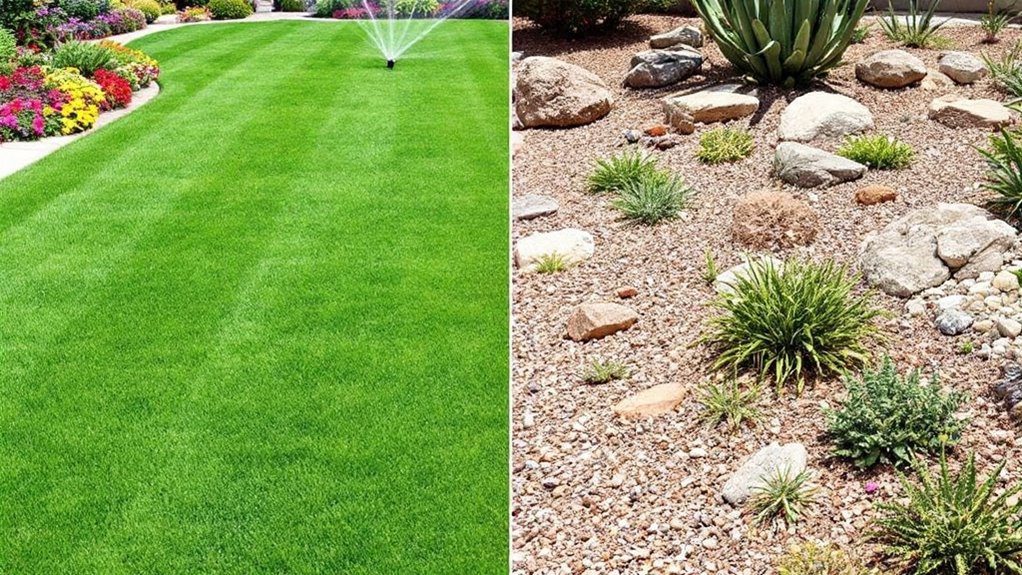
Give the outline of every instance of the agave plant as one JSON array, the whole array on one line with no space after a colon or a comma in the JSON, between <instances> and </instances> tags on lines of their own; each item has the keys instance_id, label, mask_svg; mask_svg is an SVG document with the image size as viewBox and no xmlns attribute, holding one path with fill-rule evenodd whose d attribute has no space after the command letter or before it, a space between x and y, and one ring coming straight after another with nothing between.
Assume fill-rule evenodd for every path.
<instances>
[{"instance_id":1,"label":"agave plant","mask_svg":"<svg viewBox=\"0 0 1022 575\"><path fill-rule=\"evenodd\" d=\"M725 57L740 70L758 82L790 87L805 84L839 64L846 49L867 6L869 0L693 0L693 4Z\"/></svg>"}]
</instances>

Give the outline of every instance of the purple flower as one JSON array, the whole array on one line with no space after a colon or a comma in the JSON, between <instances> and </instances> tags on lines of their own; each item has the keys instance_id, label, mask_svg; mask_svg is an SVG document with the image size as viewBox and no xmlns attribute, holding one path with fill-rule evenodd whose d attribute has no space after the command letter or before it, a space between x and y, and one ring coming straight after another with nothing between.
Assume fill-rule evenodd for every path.
<instances>
[{"instance_id":1,"label":"purple flower","mask_svg":"<svg viewBox=\"0 0 1022 575\"><path fill-rule=\"evenodd\" d=\"M865 490L867 494L873 494L878 491L879 485L875 482L870 481L865 484Z\"/></svg>"}]
</instances>

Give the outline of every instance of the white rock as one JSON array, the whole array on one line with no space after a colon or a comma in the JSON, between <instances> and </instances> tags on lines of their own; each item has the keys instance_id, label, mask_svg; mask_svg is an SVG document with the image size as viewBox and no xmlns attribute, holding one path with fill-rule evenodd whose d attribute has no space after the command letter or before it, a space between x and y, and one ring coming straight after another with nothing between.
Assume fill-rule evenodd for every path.
<instances>
[{"instance_id":1,"label":"white rock","mask_svg":"<svg viewBox=\"0 0 1022 575\"><path fill-rule=\"evenodd\" d=\"M956 128L969 127L998 128L1007 126L1015 122L1016 114L999 102L988 99L969 99L956 95L948 95L934 99L929 106L928 114L929 118L950 127Z\"/></svg>"},{"instance_id":2,"label":"white rock","mask_svg":"<svg viewBox=\"0 0 1022 575\"><path fill-rule=\"evenodd\" d=\"M1019 289L1019 282L1018 277L1010 271L1004 270L997 274L992 283L993 287L1004 292L1015 291Z\"/></svg>"},{"instance_id":3,"label":"white rock","mask_svg":"<svg viewBox=\"0 0 1022 575\"><path fill-rule=\"evenodd\" d=\"M927 74L926 66L920 59L903 50L892 49L878 52L868 57L857 64L855 70L857 79L874 86L884 88L901 88L922 80Z\"/></svg>"},{"instance_id":4,"label":"white rock","mask_svg":"<svg viewBox=\"0 0 1022 575\"><path fill-rule=\"evenodd\" d=\"M544 257L556 254L563 258L568 265L576 264L593 256L595 248L592 235L585 231L571 228L550 232L544 232L532 234L518 240L515 246L515 260L518 267L524 271L535 271L537 265Z\"/></svg>"},{"instance_id":5,"label":"white rock","mask_svg":"<svg viewBox=\"0 0 1022 575\"><path fill-rule=\"evenodd\" d=\"M557 200L551 197L547 196L532 194L514 197L512 200L512 215L515 220L526 220L554 214L558 211L559 207Z\"/></svg>"},{"instance_id":6,"label":"white rock","mask_svg":"<svg viewBox=\"0 0 1022 575\"><path fill-rule=\"evenodd\" d=\"M951 78L955 82L959 84L971 84L983 78L987 74L987 70L982 60L971 54L966 52L951 51L943 54L938 61L940 72Z\"/></svg>"},{"instance_id":7,"label":"white rock","mask_svg":"<svg viewBox=\"0 0 1022 575\"><path fill-rule=\"evenodd\" d=\"M949 295L937 300L937 305L940 310L944 310L955 307L960 307L968 300L967 296L961 295Z\"/></svg>"},{"instance_id":8,"label":"white rock","mask_svg":"<svg viewBox=\"0 0 1022 575\"><path fill-rule=\"evenodd\" d=\"M847 135L859 133L874 127L873 116L867 108L853 99L842 95L823 92L811 92L793 100L782 112L778 131L780 140L807 142L820 138L840 138Z\"/></svg>"},{"instance_id":9,"label":"white rock","mask_svg":"<svg viewBox=\"0 0 1022 575\"><path fill-rule=\"evenodd\" d=\"M666 123L675 127L684 122L714 123L739 119L751 115L758 110L760 103L758 98L752 95L738 92L740 88L734 85L724 85L685 94L669 96L663 100L663 108Z\"/></svg>"},{"instance_id":10,"label":"white rock","mask_svg":"<svg viewBox=\"0 0 1022 575\"><path fill-rule=\"evenodd\" d=\"M833 185L860 178L867 170L866 166L840 156L796 142L783 142L776 147L775 154L774 169L777 176L787 183L804 188Z\"/></svg>"},{"instance_id":11,"label":"white rock","mask_svg":"<svg viewBox=\"0 0 1022 575\"><path fill-rule=\"evenodd\" d=\"M1003 337L1014 338L1022 334L1022 323L1010 318L998 318L995 322L998 333Z\"/></svg>"},{"instance_id":12,"label":"white rock","mask_svg":"<svg viewBox=\"0 0 1022 575\"><path fill-rule=\"evenodd\" d=\"M808 455L804 446L799 443L790 443L783 446L773 443L760 450L744 461L737 471L730 477L722 489L721 494L724 500L733 505L739 505L743 503L752 495L755 488L762 486L771 474L784 473L794 476L806 469Z\"/></svg>"},{"instance_id":13,"label":"white rock","mask_svg":"<svg viewBox=\"0 0 1022 575\"><path fill-rule=\"evenodd\" d=\"M652 36L649 41L650 48L657 49L669 48L681 44L690 46L696 48L702 47L704 42L702 33L697 27L691 26L683 26L668 32Z\"/></svg>"}]
</instances>

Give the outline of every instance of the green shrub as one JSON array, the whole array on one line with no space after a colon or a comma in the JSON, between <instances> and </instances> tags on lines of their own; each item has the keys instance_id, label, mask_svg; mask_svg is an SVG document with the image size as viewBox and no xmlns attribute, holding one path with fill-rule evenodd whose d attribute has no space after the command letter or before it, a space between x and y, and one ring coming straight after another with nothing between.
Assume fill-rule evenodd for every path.
<instances>
[{"instance_id":1,"label":"green shrub","mask_svg":"<svg viewBox=\"0 0 1022 575\"><path fill-rule=\"evenodd\" d=\"M588 384L604 384L614 380L618 380L627 378L629 374L626 366L620 363L612 361L594 361L586 370L582 376L583 381Z\"/></svg>"},{"instance_id":2,"label":"green shrub","mask_svg":"<svg viewBox=\"0 0 1022 575\"><path fill-rule=\"evenodd\" d=\"M910 145L880 134L872 135L854 136L847 139L844 145L837 150L836 154L867 166L872 169L899 169L907 167L914 158L914 150Z\"/></svg>"},{"instance_id":3,"label":"green shrub","mask_svg":"<svg viewBox=\"0 0 1022 575\"><path fill-rule=\"evenodd\" d=\"M357 5L361 7L361 3L357 0L317 0L313 11L313 15L322 18L330 18L337 11L352 7Z\"/></svg>"},{"instance_id":4,"label":"green shrub","mask_svg":"<svg viewBox=\"0 0 1022 575\"><path fill-rule=\"evenodd\" d=\"M147 24L151 24L157 20L162 14L162 9L159 3L155 0L132 0L130 6L140 11L144 14Z\"/></svg>"},{"instance_id":5,"label":"green shrub","mask_svg":"<svg viewBox=\"0 0 1022 575\"><path fill-rule=\"evenodd\" d=\"M778 575L868 575L867 569L839 548L828 543L822 544L809 541L799 544L793 545L778 563Z\"/></svg>"},{"instance_id":6,"label":"green shrub","mask_svg":"<svg viewBox=\"0 0 1022 575\"><path fill-rule=\"evenodd\" d=\"M724 127L711 130L703 134L700 138L699 147L696 153L697 158L704 163L713 164L728 162L735 162L748 156L752 153L754 145L752 136L748 131L737 128Z\"/></svg>"},{"instance_id":7,"label":"green shrub","mask_svg":"<svg viewBox=\"0 0 1022 575\"><path fill-rule=\"evenodd\" d=\"M760 83L773 84L789 87L807 84L839 64L869 0L746 0L742 1L720 0L693 0L694 5L725 58L737 69Z\"/></svg>"},{"instance_id":8,"label":"green shrub","mask_svg":"<svg viewBox=\"0 0 1022 575\"><path fill-rule=\"evenodd\" d=\"M564 36L580 36L591 33L612 30L626 16L632 12L634 0L516 0L512 6L513 15L528 18L542 27Z\"/></svg>"},{"instance_id":9,"label":"green shrub","mask_svg":"<svg viewBox=\"0 0 1022 575\"><path fill-rule=\"evenodd\" d=\"M987 162L988 170L982 188L996 194L987 203L989 208L1008 219L1017 218L1022 212L1022 150L1014 133L1003 129L990 150L977 149Z\"/></svg>"},{"instance_id":10,"label":"green shrub","mask_svg":"<svg viewBox=\"0 0 1022 575\"><path fill-rule=\"evenodd\" d=\"M392 5L394 11L396 15L404 17L427 17L435 14L440 8L439 0L393 0Z\"/></svg>"},{"instance_id":11,"label":"green shrub","mask_svg":"<svg viewBox=\"0 0 1022 575\"><path fill-rule=\"evenodd\" d=\"M789 526L796 523L816 497L817 489L808 482L813 477L808 469L794 475L790 469L778 468L763 479L763 484L752 488L753 493L749 500L749 505L758 522L779 521Z\"/></svg>"},{"instance_id":12,"label":"green shrub","mask_svg":"<svg viewBox=\"0 0 1022 575\"><path fill-rule=\"evenodd\" d=\"M879 19L881 27L888 39L909 47L934 47L938 45L937 38L935 34L948 20L944 20L939 23L933 23L933 18L939 4L939 0L931 0L929 7L925 12L920 10L919 0L909 0L907 15L896 14L893 7L893 1L889 6L889 14Z\"/></svg>"},{"instance_id":13,"label":"green shrub","mask_svg":"<svg viewBox=\"0 0 1022 575\"><path fill-rule=\"evenodd\" d=\"M0 75L6 75L11 73L14 68L14 62L17 52L16 38L13 33L3 28L0 28Z\"/></svg>"},{"instance_id":14,"label":"green shrub","mask_svg":"<svg viewBox=\"0 0 1022 575\"><path fill-rule=\"evenodd\" d=\"M711 381L704 386L697 401L702 405L703 409L700 416L708 425L715 426L722 422L727 424L730 429L735 430L739 429L744 421L756 423L760 420L760 412L755 406L762 394L762 386L754 385L744 390L736 379L728 379L719 383Z\"/></svg>"},{"instance_id":15,"label":"green shrub","mask_svg":"<svg viewBox=\"0 0 1022 575\"><path fill-rule=\"evenodd\" d=\"M921 385L919 371L913 371L905 376L899 376L890 357L885 357L878 371L865 370L861 379L846 377L848 395L839 409L826 411L829 425L829 434L835 445L835 455L851 459L857 467L868 468L881 462L901 466L909 465L917 453L936 452L959 441L965 422L954 416L964 398L956 392L942 393L936 376L926 385Z\"/></svg>"},{"instance_id":16,"label":"green shrub","mask_svg":"<svg viewBox=\"0 0 1022 575\"><path fill-rule=\"evenodd\" d=\"M597 160L596 167L588 179L588 190L593 193L619 192L628 182L634 182L658 172L656 158L645 154L641 151L633 151L614 156L605 160Z\"/></svg>"},{"instance_id":17,"label":"green shrub","mask_svg":"<svg viewBox=\"0 0 1022 575\"><path fill-rule=\"evenodd\" d=\"M676 218L687 204L691 191L679 177L663 172L657 172L625 183L618 193L618 197L613 202L613 206L621 212L624 218L634 223L653 225L665 220Z\"/></svg>"},{"instance_id":18,"label":"green shrub","mask_svg":"<svg viewBox=\"0 0 1022 575\"><path fill-rule=\"evenodd\" d=\"M669 14L687 16L696 16L690 0L635 0L633 7L633 13L654 14Z\"/></svg>"},{"instance_id":19,"label":"green shrub","mask_svg":"<svg viewBox=\"0 0 1022 575\"><path fill-rule=\"evenodd\" d=\"M161 13L164 15L171 15L176 14L176 6L172 3L165 4L161 4Z\"/></svg>"},{"instance_id":20,"label":"green shrub","mask_svg":"<svg viewBox=\"0 0 1022 575\"><path fill-rule=\"evenodd\" d=\"M1017 97L1022 97L1022 49L1022 42L1017 42L1012 49L1005 52L999 60L995 60L983 52L981 55L986 67L989 71L991 77L999 88L1011 95Z\"/></svg>"},{"instance_id":21,"label":"green shrub","mask_svg":"<svg viewBox=\"0 0 1022 575\"><path fill-rule=\"evenodd\" d=\"M276 0L274 3L274 9L284 12L306 12L306 6L304 0Z\"/></svg>"},{"instance_id":22,"label":"green shrub","mask_svg":"<svg viewBox=\"0 0 1022 575\"><path fill-rule=\"evenodd\" d=\"M100 4L94 0L60 0L58 5L69 17L76 18L80 20L87 21L95 19L100 13Z\"/></svg>"},{"instance_id":23,"label":"green shrub","mask_svg":"<svg viewBox=\"0 0 1022 575\"><path fill-rule=\"evenodd\" d=\"M52 65L57 68L77 68L82 75L91 78L97 69L115 69L118 64L112 51L98 44L78 41L69 41L58 46L54 51L52 57Z\"/></svg>"},{"instance_id":24,"label":"green shrub","mask_svg":"<svg viewBox=\"0 0 1022 575\"><path fill-rule=\"evenodd\" d=\"M719 353L713 365L714 369L736 370L750 368L757 370L761 376L773 379L779 394L786 383L795 380L798 393L802 391L807 372L820 374L840 372L850 367L863 364L870 357L865 341L882 338L873 320L883 312L873 305L871 292L856 296L853 292L860 278L848 276L846 267L833 262L817 263L794 259L783 264L783 270L766 260L750 263L748 273L739 276L732 284L732 291L718 295L711 305L721 313L709 320L706 333L698 340Z\"/></svg>"},{"instance_id":25,"label":"green shrub","mask_svg":"<svg viewBox=\"0 0 1022 575\"><path fill-rule=\"evenodd\" d=\"M211 15L214 20L242 19L247 17L253 13L251 4L245 0L210 0L208 5Z\"/></svg>"},{"instance_id":26,"label":"green shrub","mask_svg":"<svg viewBox=\"0 0 1022 575\"><path fill-rule=\"evenodd\" d=\"M1022 503L1017 496L1022 489L1022 485L1010 486L999 494L994 493L1000 475L1004 467L1003 461L982 481L977 478L974 453L954 477L949 470L946 458L942 453L940 460L940 473L935 479L918 460L913 465L919 477L919 485L913 485L899 472L899 479L908 502L897 500L877 505L881 514L876 520L877 529L874 535L885 547L886 553L917 575L940 574L953 574L957 575L1022 573L1022 532Z\"/></svg>"},{"instance_id":27,"label":"green shrub","mask_svg":"<svg viewBox=\"0 0 1022 575\"><path fill-rule=\"evenodd\" d=\"M12 30L15 28L15 24L26 14L34 11L34 0L0 0L0 27Z\"/></svg>"}]
</instances>

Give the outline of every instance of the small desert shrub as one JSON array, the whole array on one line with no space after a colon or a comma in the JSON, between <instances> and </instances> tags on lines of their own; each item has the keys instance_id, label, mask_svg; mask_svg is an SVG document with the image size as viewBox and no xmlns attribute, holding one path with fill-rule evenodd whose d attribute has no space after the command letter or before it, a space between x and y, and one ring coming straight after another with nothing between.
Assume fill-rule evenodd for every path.
<instances>
[{"instance_id":1,"label":"small desert shrub","mask_svg":"<svg viewBox=\"0 0 1022 575\"><path fill-rule=\"evenodd\" d=\"M758 522L779 521L788 526L795 524L816 497L817 491L809 482L813 475L808 469L796 474L785 468L780 468L763 478L763 484L753 488L753 493L749 500L749 504Z\"/></svg>"},{"instance_id":2,"label":"small desert shrub","mask_svg":"<svg viewBox=\"0 0 1022 575\"><path fill-rule=\"evenodd\" d=\"M984 43L994 43L998 42L998 35L1008 24L1012 20L1014 16L1011 12L997 9L995 0L991 0L987 5L987 11L980 19L980 27L986 34L984 39Z\"/></svg>"},{"instance_id":3,"label":"small desert shrub","mask_svg":"<svg viewBox=\"0 0 1022 575\"><path fill-rule=\"evenodd\" d=\"M633 0L516 0L511 7L513 15L527 18L541 26L563 36L581 36L595 32L607 31L617 26L619 22L633 10Z\"/></svg>"},{"instance_id":4,"label":"small desert shrub","mask_svg":"<svg viewBox=\"0 0 1022 575\"><path fill-rule=\"evenodd\" d=\"M910 145L880 134L874 135L854 136L847 139L844 145L837 150L837 154L873 169L899 169L907 167L914 158L914 150Z\"/></svg>"},{"instance_id":5,"label":"small desert shrub","mask_svg":"<svg viewBox=\"0 0 1022 575\"><path fill-rule=\"evenodd\" d=\"M629 374L626 366L620 363L612 361L593 361L583 374L582 378L585 383L594 385L608 383L611 381L627 378Z\"/></svg>"},{"instance_id":6,"label":"small desert shrub","mask_svg":"<svg viewBox=\"0 0 1022 575\"><path fill-rule=\"evenodd\" d=\"M800 544L793 545L780 560L777 567L779 575L868 575L868 570L839 548L828 543L805 542Z\"/></svg>"},{"instance_id":7,"label":"small desert shrub","mask_svg":"<svg viewBox=\"0 0 1022 575\"><path fill-rule=\"evenodd\" d=\"M785 263L782 269L765 260L750 264L748 273L738 277L731 287L733 291L720 294L711 305L721 313L709 320L706 333L698 340L719 353L713 364L714 369L736 370L753 367L761 376L773 379L779 394L787 382L795 381L798 393L802 391L807 372L821 374L838 372L864 363L870 356L864 342L881 337L873 320L883 312L874 306L871 293L857 295L853 293L859 277L849 277L846 267L830 261L819 263L794 259Z\"/></svg>"},{"instance_id":8,"label":"small desert shrub","mask_svg":"<svg viewBox=\"0 0 1022 575\"><path fill-rule=\"evenodd\" d=\"M889 355L885 357L878 371L865 370L861 379L848 377L845 382L849 393L840 409L826 412L829 423L829 433L835 444L835 454L850 459L859 468L867 468L879 463L887 463L899 466L909 465L917 453L939 451L958 442L965 423L954 416L964 398L956 392L942 393L936 376L926 385L921 385L919 371L913 371L900 377Z\"/></svg>"},{"instance_id":9,"label":"small desert shrub","mask_svg":"<svg viewBox=\"0 0 1022 575\"><path fill-rule=\"evenodd\" d=\"M535 270L539 273L549 274L558 273L566 270L569 266L565 257L559 253L553 252L554 253L544 254L537 259L535 263Z\"/></svg>"},{"instance_id":10,"label":"small desert shrub","mask_svg":"<svg viewBox=\"0 0 1022 575\"><path fill-rule=\"evenodd\" d=\"M659 173L656 158L645 154L641 151L634 151L612 156L608 159L597 160L595 169L588 179L588 190L593 193L618 192L628 183Z\"/></svg>"},{"instance_id":11,"label":"small desert shrub","mask_svg":"<svg viewBox=\"0 0 1022 575\"><path fill-rule=\"evenodd\" d=\"M994 491L1004 465L1003 460L985 480L978 479L973 453L956 475L952 476L945 456L941 454L939 475L935 477L918 461L913 464L919 477L919 485L914 485L899 473L900 481L908 502L897 500L877 505L881 514L876 521L877 529L875 535L885 546L885 551L917 575L942 574L960 575L1022 573L1022 503L1017 496L1022 489L1022 485L1011 486L998 495Z\"/></svg>"},{"instance_id":12,"label":"small desert shrub","mask_svg":"<svg viewBox=\"0 0 1022 575\"><path fill-rule=\"evenodd\" d=\"M864 42L868 37L873 24L869 24L856 27L852 34L851 42L854 44L860 44Z\"/></svg>"},{"instance_id":13,"label":"small desert shrub","mask_svg":"<svg viewBox=\"0 0 1022 575\"><path fill-rule=\"evenodd\" d=\"M113 52L107 48L98 44L78 41L70 41L59 45L54 51L52 57L52 63L55 68L76 68L83 76L92 77L98 69L113 69L118 66Z\"/></svg>"},{"instance_id":14,"label":"small desert shrub","mask_svg":"<svg viewBox=\"0 0 1022 575\"><path fill-rule=\"evenodd\" d=\"M696 153L698 159L707 164L715 164L727 162L735 162L748 156L752 153L754 145L752 136L749 132L738 128L724 127L711 130L703 134L700 138L700 146Z\"/></svg>"},{"instance_id":15,"label":"small desert shrub","mask_svg":"<svg viewBox=\"0 0 1022 575\"><path fill-rule=\"evenodd\" d=\"M253 13L251 4L245 0L210 0L208 7L213 20L242 19L247 17Z\"/></svg>"},{"instance_id":16,"label":"small desert shrub","mask_svg":"<svg viewBox=\"0 0 1022 575\"><path fill-rule=\"evenodd\" d=\"M907 47L936 47L942 43L935 34L947 21L934 23L933 18L939 4L939 0L932 0L927 11L921 11L918 0L909 0L907 15L896 14L892 2L889 6L889 15L879 18L880 25L888 39L900 43Z\"/></svg>"},{"instance_id":17,"label":"small desert shrub","mask_svg":"<svg viewBox=\"0 0 1022 575\"><path fill-rule=\"evenodd\" d=\"M1018 217L1022 211L1022 150L1014 133L1002 129L999 136L994 139L990 150L977 149L987 162L988 170L982 188L994 193L995 197L988 201L988 207L1009 219Z\"/></svg>"},{"instance_id":18,"label":"small desert shrub","mask_svg":"<svg viewBox=\"0 0 1022 575\"><path fill-rule=\"evenodd\" d=\"M613 206L620 211L624 218L637 224L653 225L665 220L676 218L687 204L691 191L678 176L660 172L625 183L618 196L613 202Z\"/></svg>"},{"instance_id":19,"label":"small desert shrub","mask_svg":"<svg viewBox=\"0 0 1022 575\"><path fill-rule=\"evenodd\" d=\"M1002 55L1000 59L995 60L984 52L981 56L986 67L989 71L991 77L1002 90L1015 97L1022 97L1022 42L1018 42L1009 50Z\"/></svg>"},{"instance_id":20,"label":"small desert shrub","mask_svg":"<svg viewBox=\"0 0 1022 575\"><path fill-rule=\"evenodd\" d=\"M753 385L744 390L736 379L730 378L718 383L711 381L706 384L701 391L698 401L703 407L701 417L708 425L715 426L722 422L727 424L730 429L735 430L739 429L743 422L747 421L755 424L760 420L760 412L755 406L761 395L763 388L759 385Z\"/></svg>"}]
</instances>

